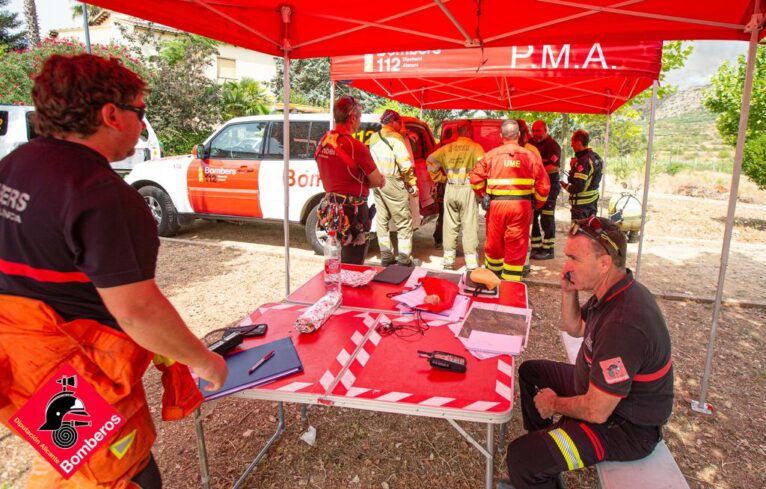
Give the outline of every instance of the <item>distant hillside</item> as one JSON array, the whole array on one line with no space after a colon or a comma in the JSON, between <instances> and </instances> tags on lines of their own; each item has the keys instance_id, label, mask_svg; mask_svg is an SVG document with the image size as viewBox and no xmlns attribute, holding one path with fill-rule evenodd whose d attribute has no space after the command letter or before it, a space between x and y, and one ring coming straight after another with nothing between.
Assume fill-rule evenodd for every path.
<instances>
[{"instance_id":1,"label":"distant hillside","mask_svg":"<svg viewBox=\"0 0 766 489\"><path fill-rule=\"evenodd\" d=\"M715 125L716 115L708 111L702 104L702 93L706 86L680 91L664 99L658 106L656 114L655 135L655 160L658 164L669 165L678 164L700 169L731 170L734 152L734 148L723 143Z\"/></svg>"},{"instance_id":2,"label":"distant hillside","mask_svg":"<svg viewBox=\"0 0 766 489\"><path fill-rule=\"evenodd\" d=\"M699 109L706 111L702 103L702 93L708 87L698 87L680 91L660 101L656 113L657 120L675 117L689 112L693 112Z\"/></svg>"}]
</instances>

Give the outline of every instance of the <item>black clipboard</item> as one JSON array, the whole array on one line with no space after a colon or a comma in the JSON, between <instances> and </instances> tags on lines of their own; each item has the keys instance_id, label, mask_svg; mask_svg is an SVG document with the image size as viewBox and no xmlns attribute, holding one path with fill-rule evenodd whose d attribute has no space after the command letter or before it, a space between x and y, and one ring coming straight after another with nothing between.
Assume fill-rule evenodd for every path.
<instances>
[{"instance_id":1,"label":"black clipboard","mask_svg":"<svg viewBox=\"0 0 766 489\"><path fill-rule=\"evenodd\" d=\"M411 266L404 266L395 264L387 267L376 275L372 280L378 282L379 282L397 285L402 283L409 278L415 268Z\"/></svg>"}]
</instances>

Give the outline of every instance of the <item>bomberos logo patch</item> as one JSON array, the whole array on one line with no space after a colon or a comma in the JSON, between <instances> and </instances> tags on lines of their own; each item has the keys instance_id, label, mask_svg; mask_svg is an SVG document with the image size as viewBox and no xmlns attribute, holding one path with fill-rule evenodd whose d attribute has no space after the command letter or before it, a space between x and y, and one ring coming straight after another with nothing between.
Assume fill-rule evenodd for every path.
<instances>
[{"instance_id":1,"label":"bomberos logo patch","mask_svg":"<svg viewBox=\"0 0 766 489\"><path fill-rule=\"evenodd\" d=\"M30 398L28 402L17 411L10 421L15 430L66 479L70 478L91 456L114 436L125 422L124 418L97 393L95 389L80 376L71 365L66 364Z\"/></svg>"}]
</instances>

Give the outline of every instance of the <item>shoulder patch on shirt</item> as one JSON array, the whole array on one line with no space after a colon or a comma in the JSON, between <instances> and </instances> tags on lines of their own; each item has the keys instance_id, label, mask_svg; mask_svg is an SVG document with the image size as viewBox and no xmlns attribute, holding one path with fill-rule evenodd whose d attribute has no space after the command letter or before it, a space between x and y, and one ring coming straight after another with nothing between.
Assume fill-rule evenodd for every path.
<instances>
[{"instance_id":1,"label":"shoulder patch on shirt","mask_svg":"<svg viewBox=\"0 0 766 489\"><path fill-rule=\"evenodd\" d=\"M607 384L613 384L629 380L629 376L625 368L621 357L616 357L611 359L600 361L599 364L602 370L602 373Z\"/></svg>"},{"instance_id":2,"label":"shoulder patch on shirt","mask_svg":"<svg viewBox=\"0 0 766 489\"><path fill-rule=\"evenodd\" d=\"M582 172L584 168L583 165L578 165L577 167L577 171L580 172Z\"/></svg>"},{"instance_id":3,"label":"shoulder patch on shirt","mask_svg":"<svg viewBox=\"0 0 766 489\"><path fill-rule=\"evenodd\" d=\"M554 163L558 161L559 159L555 154L550 157L550 161L554 162Z\"/></svg>"}]
</instances>

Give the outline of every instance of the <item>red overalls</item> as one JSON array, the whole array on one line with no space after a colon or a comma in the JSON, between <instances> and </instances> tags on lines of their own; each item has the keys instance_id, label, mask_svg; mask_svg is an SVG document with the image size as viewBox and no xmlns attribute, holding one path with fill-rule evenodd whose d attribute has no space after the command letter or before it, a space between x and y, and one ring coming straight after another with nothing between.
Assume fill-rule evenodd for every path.
<instances>
[{"instance_id":1,"label":"red overalls","mask_svg":"<svg viewBox=\"0 0 766 489\"><path fill-rule=\"evenodd\" d=\"M538 209L545 204L550 188L550 182L543 166L537 162L530 152L513 143L509 143L492 150L479 162L471 173L470 180L473 189L481 198L485 194L489 194L491 198L490 209L487 214L485 252L485 266L499 275L505 280L520 281L529 243L529 232L533 211L533 200Z\"/></svg>"}]
</instances>

